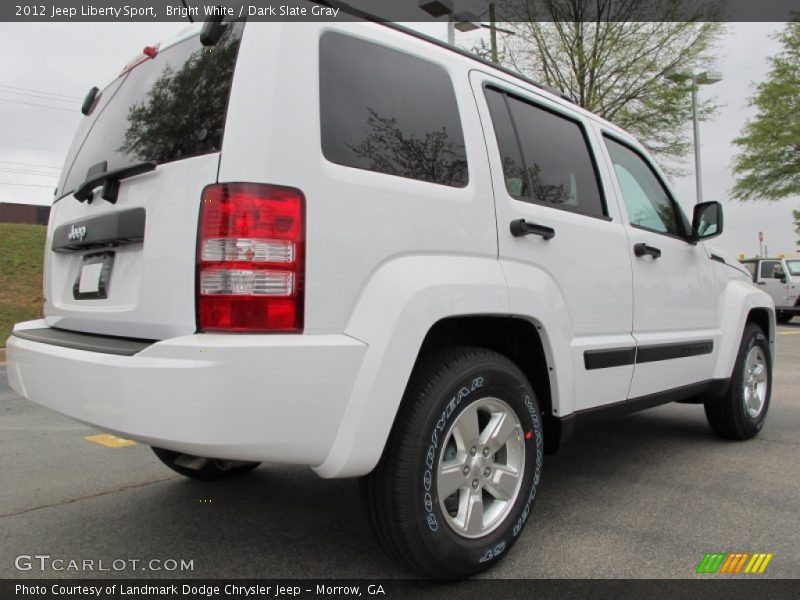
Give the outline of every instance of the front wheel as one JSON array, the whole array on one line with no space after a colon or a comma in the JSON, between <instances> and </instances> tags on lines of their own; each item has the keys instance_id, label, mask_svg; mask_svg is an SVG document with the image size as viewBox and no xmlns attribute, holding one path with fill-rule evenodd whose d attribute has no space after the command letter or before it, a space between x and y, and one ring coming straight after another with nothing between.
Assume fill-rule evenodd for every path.
<instances>
[{"instance_id":1,"label":"front wheel","mask_svg":"<svg viewBox=\"0 0 800 600\"><path fill-rule=\"evenodd\" d=\"M776 315L776 319L777 323L781 324L785 324L790 322L794 316L794 314L790 312L782 311L778 311Z\"/></svg>"},{"instance_id":2,"label":"front wheel","mask_svg":"<svg viewBox=\"0 0 800 600\"><path fill-rule=\"evenodd\" d=\"M223 480L247 474L259 466L260 462L250 462L198 457L157 447L150 447L162 463L174 471L189 478L204 481L212 481Z\"/></svg>"},{"instance_id":3,"label":"front wheel","mask_svg":"<svg viewBox=\"0 0 800 600\"><path fill-rule=\"evenodd\" d=\"M750 439L760 431L765 423L770 401L772 377L772 364L769 343L762 329L754 323L748 323L745 328L730 385L725 395L720 399L706 401L705 410L708 422L714 432L724 438L738 440Z\"/></svg>"},{"instance_id":4,"label":"front wheel","mask_svg":"<svg viewBox=\"0 0 800 600\"><path fill-rule=\"evenodd\" d=\"M423 576L439 578L460 578L476 574L497 562L518 538L530 514L541 474L543 450L541 417L531 385L513 362L496 352L478 348L455 348L437 355L415 369L383 457L373 473L362 480L362 487L375 533L389 555Z\"/></svg>"}]
</instances>

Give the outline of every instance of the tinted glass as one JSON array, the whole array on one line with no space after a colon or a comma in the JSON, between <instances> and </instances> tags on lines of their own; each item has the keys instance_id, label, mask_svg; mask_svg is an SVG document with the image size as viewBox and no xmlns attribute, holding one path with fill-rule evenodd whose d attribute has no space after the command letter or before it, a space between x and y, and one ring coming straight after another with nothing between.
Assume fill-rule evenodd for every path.
<instances>
[{"instance_id":1,"label":"tinted glass","mask_svg":"<svg viewBox=\"0 0 800 600\"><path fill-rule=\"evenodd\" d=\"M324 156L332 162L351 167L457 187L466 185L468 179L466 155L458 108L451 79L444 69L430 62L369 42L335 33L325 33L320 41L320 90L322 147Z\"/></svg>"},{"instance_id":2,"label":"tinted glass","mask_svg":"<svg viewBox=\"0 0 800 600\"><path fill-rule=\"evenodd\" d=\"M631 225L658 232L679 235L685 234L676 208L662 184L650 167L635 151L606 137L605 142L611 157L622 193L625 206Z\"/></svg>"},{"instance_id":3,"label":"tinted glass","mask_svg":"<svg viewBox=\"0 0 800 600\"><path fill-rule=\"evenodd\" d=\"M62 181L59 185L59 196L72 191L84 181L90 167L105 160L109 170L147 161L167 162L220 151L227 106L243 24L229 25L220 41L214 47L203 47L196 35L163 50L153 59L148 59L114 81L103 91L89 115L84 117L67 158Z\"/></svg>"},{"instance_id":4,"label":"tinted glass","mask_svg":"<svg viewBox=\"0 0 800 600\"><path fill-rule=\"evenodd\" d=\"M506 96L509 109L519 136L525 170L517 176L525 179L524 198L596 216L604 215L603 202L591 156L582 127L576 122L510 96Z\"/></svg>"},{"instance_id":5,"label":"tinted glass","mask_svg":"<svg viewBox=\"0 0 800 600\"><path fill-rule=\"evenodd\" d=\"M523 199L528 193L528 187L519 146L507 108L504 94L488 88L485 92L487 103L492 119L504 173L504 177L507 190L512 197Z\"/></svg>"},{"instance_id":6,"label":"tinted glass","mask_svg":"<svg viewBox=\"0 0 800 600\"><path fill-rule=\"evenodd\" d=\"M777 279L783 277L784 274L782 264L778 261L762 261L761 266L761 279Z\"/></svg>"}]
</instances>

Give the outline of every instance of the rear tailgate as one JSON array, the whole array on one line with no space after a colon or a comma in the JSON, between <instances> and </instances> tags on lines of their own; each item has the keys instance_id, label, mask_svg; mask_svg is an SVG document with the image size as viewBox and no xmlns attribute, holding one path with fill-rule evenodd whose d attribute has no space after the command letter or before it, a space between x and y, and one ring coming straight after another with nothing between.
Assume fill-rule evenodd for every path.
<instances>
[{"instance_id":1,"label":"rear tailgate","mask_svg":"<svg viewBox=\"0 0 800 600\"><path fill-rule=\"evenodd\" d=\"M148 339L162 339L195 332L195 259L199 208L203 188L217 181L220 149L242 24L229 25L227 33L215 47L203 48L196 32L158 50L155 58L146 55L99 94L89 114L84 118L69 154L57 192L60 197L51 213L45 261L45 316L49 325L82 332ZM155 170L120 180L118 194L109 201L102 198L102 186L97 187L90 201L81 202L72 194L93 174L124 168L148 161L157 162Z\"/></svg>"},{"instance_id":2,"label":"rear tailgate","mask_svg":"<svg viewBox=\"0 0 800 600\"><path fill-rule=\"evenodd\" d=\"M149 339L161 339L195 332L194 288L197 221L202 188L216 180L219 155L213 154L161 165L154 172L123 181L116 205L97 199L90 205L68 196L54 206L45 261L45 315L50 325L77 331ZM114 220L119 226L116 245L106 248L81 248L79 240L73 240L74 251L52 251L53 235L60 228L85 228L84 241L91 245L93 233L114 226ZM100 275L90 264L110 254L108 271L103 279L104 298L100 298ZM137 207L145 210L142 242L125 243L136 232L126 227L138 229Z\"/></svg>"}]
</instances>

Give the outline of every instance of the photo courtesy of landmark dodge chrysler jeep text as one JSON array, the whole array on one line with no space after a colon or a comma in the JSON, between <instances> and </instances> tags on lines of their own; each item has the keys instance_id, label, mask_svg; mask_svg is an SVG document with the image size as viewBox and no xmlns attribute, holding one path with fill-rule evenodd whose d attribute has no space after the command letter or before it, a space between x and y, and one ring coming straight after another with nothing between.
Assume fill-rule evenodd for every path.
<instances>
[{"instance_id":1,"label":"photo courtesy of landmark dodge chrysler jeep text","mask_svg":"<svg viewBox=\"0 0 800 600\"><path fill-rule=\"evenodd\" d=\"M84 116L64 166L51 216L46 248L44 320L17 324L7 344L10 383L19 394L81 422L150 445L167 466L189 477L210 480L245 474L262 461L311 466L322 478L360 477L371 523L386 552L408 568L432 577L466 577L489 567L506 554L531 517L546 452L556 452L579 422L677 401L703 404L711 428L722 437L744 440L759 433L769 406L775 325L774 304L738 264L711 252L703 241L722 233L722 210L717 202L698 203L689 222L645 149L624 132L526 79L396 25L358 21L350 23L215 23L146 51L101 91L94 87L83 103Z\"/></svg>"}]
</instances>

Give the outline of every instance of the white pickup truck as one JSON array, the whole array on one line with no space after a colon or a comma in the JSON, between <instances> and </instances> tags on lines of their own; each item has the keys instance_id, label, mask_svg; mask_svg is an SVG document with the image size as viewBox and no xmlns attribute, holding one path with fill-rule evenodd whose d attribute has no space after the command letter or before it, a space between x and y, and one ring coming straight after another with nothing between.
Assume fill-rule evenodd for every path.
<instances>
[{"instance_id":1,"label":"white pickup truck","mask_svg":"<svg viewBox=\"0 0 800 600\"><path fill-rule=\"evenodd\" d=\"M108 432L149 444L170 469L201 480L243 475L262 461L310 466L321 478L361 477L371 523L387 552L408 568L432 577L468 577L506 555L531 517L546 452L555 452L584 422L676 401L702 403L712 429L723 437L746 440L763 428L769 404L775 333L774 302L737 265L711 252L704 241L723 232L721 206L714 202L698 204L689 222L646 149L624 131L525 78L391 23L358 22L214 24L141 53L111 83L86 95L82 121L60 178L45 249L44 319L17 324L6 346L11 387L32 401Z\"/></svg>"},{"instance_id":2,"label":"white pickup truck","mask_svg":"<svg viewBox=\"0 0 800 600\"><path fill-rule=\"evenodd\" d=\"M756 285L761 286L773 299L776 309L776 319L778 323L788 323L794 317L800 314L800 258L754 258L741 261L750 273Z\"/></svg>"}]
</instances>

